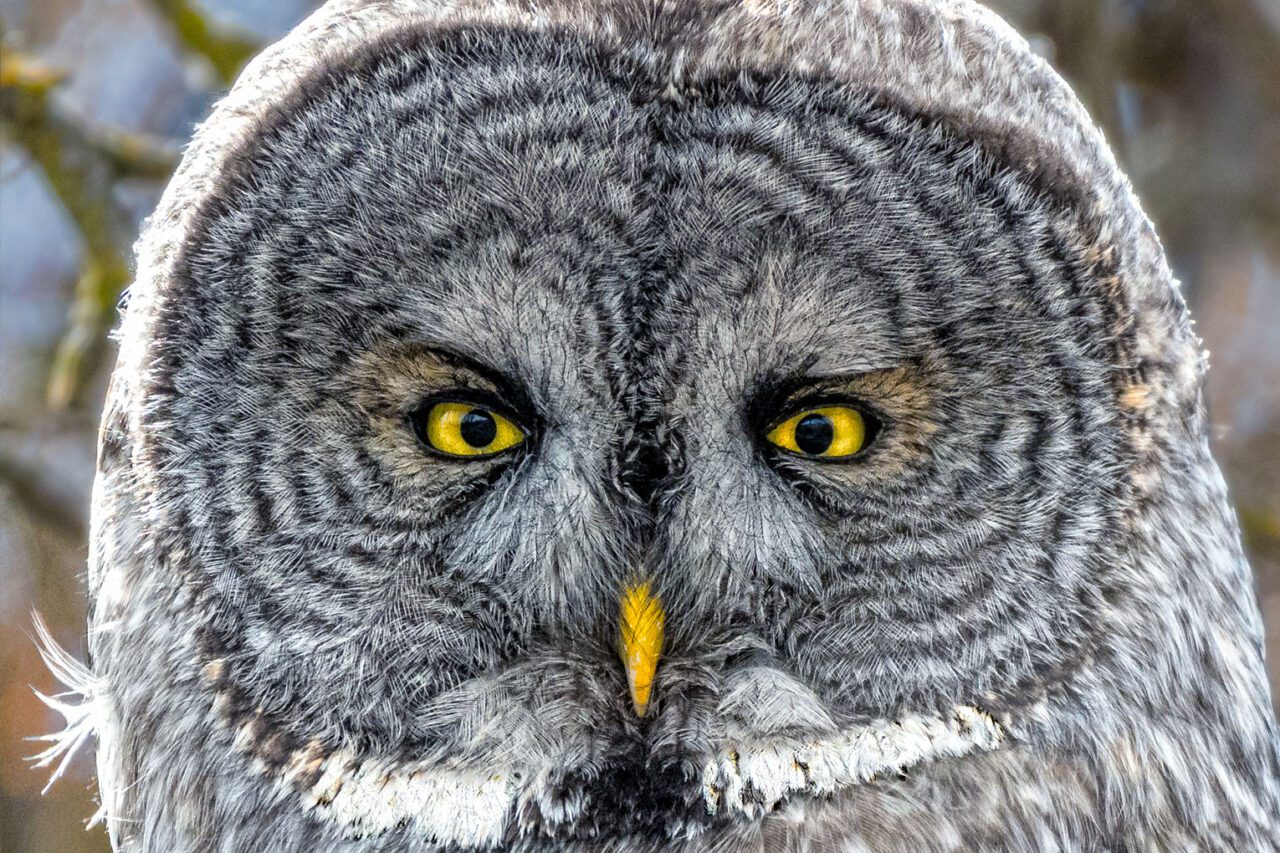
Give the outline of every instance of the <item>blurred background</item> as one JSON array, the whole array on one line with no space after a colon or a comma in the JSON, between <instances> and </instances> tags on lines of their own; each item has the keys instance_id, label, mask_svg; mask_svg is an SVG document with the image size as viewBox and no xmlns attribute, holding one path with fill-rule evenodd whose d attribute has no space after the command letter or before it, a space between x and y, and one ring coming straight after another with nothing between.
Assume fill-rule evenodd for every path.
<instances>
[{"instance_id":1,"label":"blurred background","mask_svg":"<svg viewBox=\"0 0 1280 853\"><path fill-rule=\"evenodd\" d=\"M279 37L318 3L307 0L0 0L0 478L0 851L31 853L106 850L105 832L85 825L97 806L87 751L44 797L39 794L49 774L27 766L40 745L24 739L59 728L60 720L31 691L57 692L31 641L31 609L39 609L61 644L83 654L83 571L97 419L113 354L108 333L115 324L115 302L129 278L130 246L194 127L256 49ZM997 0L993 2L1067 78L1105 129L1164 240L1212 358L1208 394L1215 442L1239 511L1269 632L1268 653L1274 683L1280 680L1280 0Z\"/></svg>"}]
</instances>

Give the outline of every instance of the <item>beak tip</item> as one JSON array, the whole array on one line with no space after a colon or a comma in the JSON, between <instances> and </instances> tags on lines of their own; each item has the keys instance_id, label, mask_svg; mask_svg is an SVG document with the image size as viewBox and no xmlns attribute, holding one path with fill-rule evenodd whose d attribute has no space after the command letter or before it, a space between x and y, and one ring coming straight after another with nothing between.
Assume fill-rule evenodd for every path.
<instances>
[{"instance_id":1,"label":"beak tip","mask_svg":"<svg viewBox=\"0 0 1280 853\"><path fill-rule=\"evenodd\" d=\"M662 652L665 617L664 609L647 581L629 586L623 593L619 617L620 627L620 651L634 711L639 718L644 718L648 711L655 672Z\"/></svg>"}]
</instances>

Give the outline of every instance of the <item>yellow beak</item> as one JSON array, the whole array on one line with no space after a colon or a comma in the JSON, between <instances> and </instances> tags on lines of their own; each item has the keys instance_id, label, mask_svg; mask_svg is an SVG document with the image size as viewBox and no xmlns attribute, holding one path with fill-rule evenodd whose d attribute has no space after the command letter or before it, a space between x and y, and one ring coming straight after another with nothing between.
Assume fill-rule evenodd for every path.
<instances>
[{"instance_id":1,"label":"yellow beak","mask_svg":"<svg viewBox=\"0 0 1280 853\"><path fill-rule=\"evenodd\" d=\"M644 717L647 711L656 669L662 650L664 631L665 613L660 601L653 593L649 581L642 581L628 586L622 595L619 620L620 634L620 652L624 665L634 709L637 716Z\"/></svg>"}]
</instances>

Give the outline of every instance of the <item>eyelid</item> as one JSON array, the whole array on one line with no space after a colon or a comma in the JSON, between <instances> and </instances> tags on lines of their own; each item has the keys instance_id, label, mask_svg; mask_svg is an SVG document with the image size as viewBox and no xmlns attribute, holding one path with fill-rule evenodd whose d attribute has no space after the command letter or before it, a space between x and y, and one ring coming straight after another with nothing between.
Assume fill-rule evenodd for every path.
<instances>
[{"instance_id":1,"label":"eyelid","mask_svg":"<svg viewBox=\"0 0 1280 853\"><path fill-rule=\"evenodd\" d=\"M795 388L774 398L774 404L778 411L788 411L793 415L804 409L818 409L823 406L848 406L852 409L878 414L876 407L848 387L857 387L850 379L843 382L836 382L817 384L807 384L803 387Z\"/></svg>"},{"instance_id":2,"label":"eyelid","mask_svg":"<svg viewBox=\"0 0 1280 853\"><path fill-rule=\"evenodd\" d=\"M800 413L814 409L826 407L843 407L855 409L865 417L873 418L878 424L884 425L889 419L879 408L860 397L844 393L810 389L797 392L777 398L772 408L783 414L767 422L767 429L771 430Z\"/></svg>"},{"instance_id":3,"label":"eyelid","mask_svg":"<svg viewBox=\"0 0 1280 853\"><path fill-rule=\"evenodd\" d=\"M442 391L433 392L419 399L408 411L409 418L430 411L433 406L440 403L461 403L481 408L502 416L513 423L528 435L533 433L532 424L498 394L490 390L463 386Z\"/></svg>"}]
</instances>

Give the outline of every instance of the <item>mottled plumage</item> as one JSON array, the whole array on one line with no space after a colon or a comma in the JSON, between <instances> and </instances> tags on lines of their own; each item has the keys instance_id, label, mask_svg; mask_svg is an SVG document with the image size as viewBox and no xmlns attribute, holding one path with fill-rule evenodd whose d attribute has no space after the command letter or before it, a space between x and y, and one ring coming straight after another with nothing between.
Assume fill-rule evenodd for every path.
<instances>
[{"instance_id":1,"label":"mottled plumage","mask_svg":"<svg viewBox=\"0 0 1280 853\"><path fill-rule=\"evenodd\" d=\"M1200 349L1154 233L1100 135L1064 83L995 16L963 0L493 0L335 0L254 62L198 132L143 237L103 428L91 558L91 684L103 805L119 850L981 850L1258 850L1280 848L1280 752L1261 659L1261 625L1222 479L1207 450ZM501 404L526 438L511 451L464 461L428 451L417 418L456 391ZM847 459L827 461L775 448L768 432L801 401L846 401L866 417L868 447ZM641 577L661 601L666 628L648 705L630 695L618 648L619 597Z\"/></svg>"}]
</instances>

